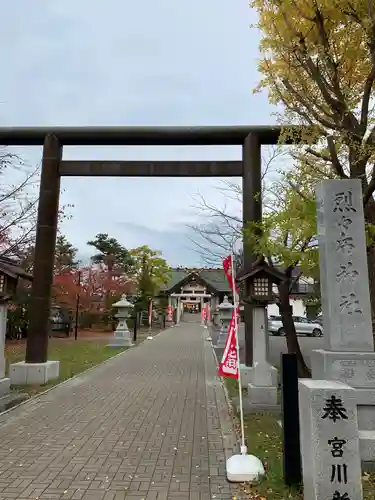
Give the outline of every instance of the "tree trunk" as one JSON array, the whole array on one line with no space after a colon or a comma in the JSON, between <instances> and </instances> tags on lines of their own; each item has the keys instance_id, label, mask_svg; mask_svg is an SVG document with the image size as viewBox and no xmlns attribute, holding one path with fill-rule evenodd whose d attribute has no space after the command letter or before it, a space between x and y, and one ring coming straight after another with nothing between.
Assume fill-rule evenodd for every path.
<instances>
[{"instance_id":1,"label":"tree trunk","mask_svg":"<svg viewBox=\"0 0 375 500\"><path fill-rule=\"evenodd\" d=\"M109 312L111 308L111 298L112 284L113 274L114 258L112 255L108 255L106 260L107 270L107 289L105 292L105 307L107 314L104 315L104 322L105 326L108 326L109 322ZM112 325L113 327L113 322Z\"/></svg>"},{"instance_id":2,"label":"tree trunk","mask_svg":"<svg viewBox=\"0 0 375 500\"><path fill-rule=\"evenodd\" d=\"M298 373L299 378L311 378L311 372L306 364L300 348L292 315L292 306L290 305L289 292L289 280L285 281L278 286L279 292L279 309L283 324L286 334L286 338L288 353L297 355Z\"/></svg>"},{"instance_id":3,"label":"tree trunk","mask_svg":"<svg viewBox=\"0 0 375 500\"><path fill-rule=\"evenodd\" d=\"M375 242L369 242L367 249L368 277L369 275L369 287L371 307L372 321L374 340L374 350L375 348L375 284ZM375 202L372 197L368 202L364 210L365 216L365 222L372 225L375 225Z\"/></svg>"},{"instance_id":4,"label":"tree trunk","mask_svg":"<svg viewBox=\"0 0 375 500\"><path fill-rule=\"evenodd\" d=\"M369 277L369 289L370 293L371 311L372 316L373 334L375 333L375 247L371 246L367 250L368 273Z\"/></svg>"}]
</instances>

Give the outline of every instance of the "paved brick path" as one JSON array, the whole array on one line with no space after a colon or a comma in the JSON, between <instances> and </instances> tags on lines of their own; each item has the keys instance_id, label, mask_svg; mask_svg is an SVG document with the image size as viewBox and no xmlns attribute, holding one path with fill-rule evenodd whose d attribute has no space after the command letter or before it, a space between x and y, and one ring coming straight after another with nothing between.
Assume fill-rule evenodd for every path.
<instances>
[{"instance_id":1,"label":"paved brick path","mask_svg":"<svg viewBox=\"0 0 375 500\"><path fill-rule=\"evenodd\" d=\"M209 343L204 341L205 333L199 324L183 323L180 327L164 331L153 340L131 350L0 417L0 500L28 499L53 500L62 499L103 500L141 499L154 500L179 499L183 500L232 499L230 487L225 478L225 461L224 448L233 446L234 441L223 390L217 377L214 359Z\"/></svg>"}]
</instances>

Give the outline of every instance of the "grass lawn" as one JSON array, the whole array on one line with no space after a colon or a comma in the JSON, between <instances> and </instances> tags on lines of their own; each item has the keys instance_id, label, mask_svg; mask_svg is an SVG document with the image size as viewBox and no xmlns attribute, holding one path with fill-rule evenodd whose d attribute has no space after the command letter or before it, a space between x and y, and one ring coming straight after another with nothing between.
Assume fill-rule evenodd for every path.
<instances>
[{"instance_id":1,"label":"grass lawn","mask_svg":"<svg viewBox=\"0 0 375 500\"><path fill-rule=\"evenodd\" d=\"M112 333L94 332L83 332L76 342L73 337L65 338L49 338L49 346L48 359L60 361L60 375L58 379L42 386L38 385L34 386L19 386L11 389L29 394L31 396L43 391L84 371L103 362L121 352L125 351L128 348L115 348L107 347L107 345L112 339ZM25 341L13 342L7 342L5 350L6 366L7 373L9 364L25 360L26 345ZM148 336L148 330L144 329L138 332L136 345L140 343ZM159 333L159 331L154 331L153 335Z\"/></svg>"},{"instance_id":2,"label":"grass lawn","mask_svg":"<svg viewBox=\"0 0 375 500\"><path fill-rule=\"evenodd\" d=\"M58 379L42 386L20 386L14 389L16 390L28 393L32 395L42 391L74 376L90 368L103 362L117 354L125 350L125 348L111 348L107 347L105 342L101 341L89 341L81 340L73 341L62 339L50 339L48 359L60 361L60 375ZM10 363L21 361L25 359L26 346L22 344L20 345L11 345L6 350L6 362L7 370Z\"/></svg>"},{"instance_id":3,"label":"grass lawn","mask_svg":"<svg viewBox=\"0 0 375 500\"><path fill-rule=\"evenodd\" d=\"M257 486L244 485L244 491L249 499L258 500L303 500L303 494L296 489L290 488L284 485L283 478L282 435L282 430L273 415L265 413L259 413L245 416L245 432L250 454L253 454L261 459L265 466L267 471L264 480ZM365 474L363 477L364 500L375 500L375 475L369 475ZM225 381L230 398L237 396L238 391L236 382L227 378ZM236 429L239 429L238 422L238 417L236 414Z\"/></svg>"}]
</instances>

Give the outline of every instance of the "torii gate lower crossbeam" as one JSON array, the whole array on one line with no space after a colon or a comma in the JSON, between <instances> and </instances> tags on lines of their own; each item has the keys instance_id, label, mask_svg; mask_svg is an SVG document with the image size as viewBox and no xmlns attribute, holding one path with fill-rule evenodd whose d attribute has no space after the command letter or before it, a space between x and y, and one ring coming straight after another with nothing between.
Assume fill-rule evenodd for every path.
<instances>
[{"instance_id":1,"label":"torii gate lower crossbeam","mask_svg":"<svg viewBox=\"0 0 375 500\"><path fill-rule=\"evenodd\" d=\"M55 247L59 205L60 179L62 175L73 176L125 176L222 177L242 175L243 199L243 223L261 221L262 213L261 186L261 146L275 144L279 141L282 128L277 126L240 126L235 127L147 127L57 128L53 129L35 128L0 128L0 143L7 145L43 145L43 152L35 249L34 277L31 296L26 361L22 369L47 363L49 323ZM242 161L236 162L83 162L62 161L63 145L135 145L140 146L163 145L242 145ZM245 305L245 346L247 367L252 365L252 309L250 305ZM303 130L298 127L291 127L287 137L293 137L293 142L300 142ZM245 266L253 260L251 248L244 245Z\"/></svg>"}]
</instances>

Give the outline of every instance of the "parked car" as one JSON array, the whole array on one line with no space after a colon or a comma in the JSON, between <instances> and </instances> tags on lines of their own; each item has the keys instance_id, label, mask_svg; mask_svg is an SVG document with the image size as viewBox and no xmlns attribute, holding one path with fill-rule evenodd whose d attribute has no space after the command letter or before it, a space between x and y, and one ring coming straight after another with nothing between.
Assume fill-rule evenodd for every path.
<instances>
[{"instance_id":1,"label":"parked car","mask_svg":"<svg viewBox=\"0 0 375 500\"><path fill-rule=\"evenodd\" d=\"M319 325L323 326L323 317L324 316L320 315L313 321L316 323L321 324Z\"/></svg>"},{"instance_id":2,"label":"parked car","mask_svg":"<svg viewBox=\"0 0 375 500\"><path fill-rule=\"evenodd\" d=\"M322 326L318 323L309 321L307 318L301 317L293 316L294 323L297 334L304 334L311 337L319 337L323 335L323 330ZM272 335L277 336L285 335L285 330L282 323L281 316L271 316L268 321L268 330Z\"/></svg>"}]
</instances>

